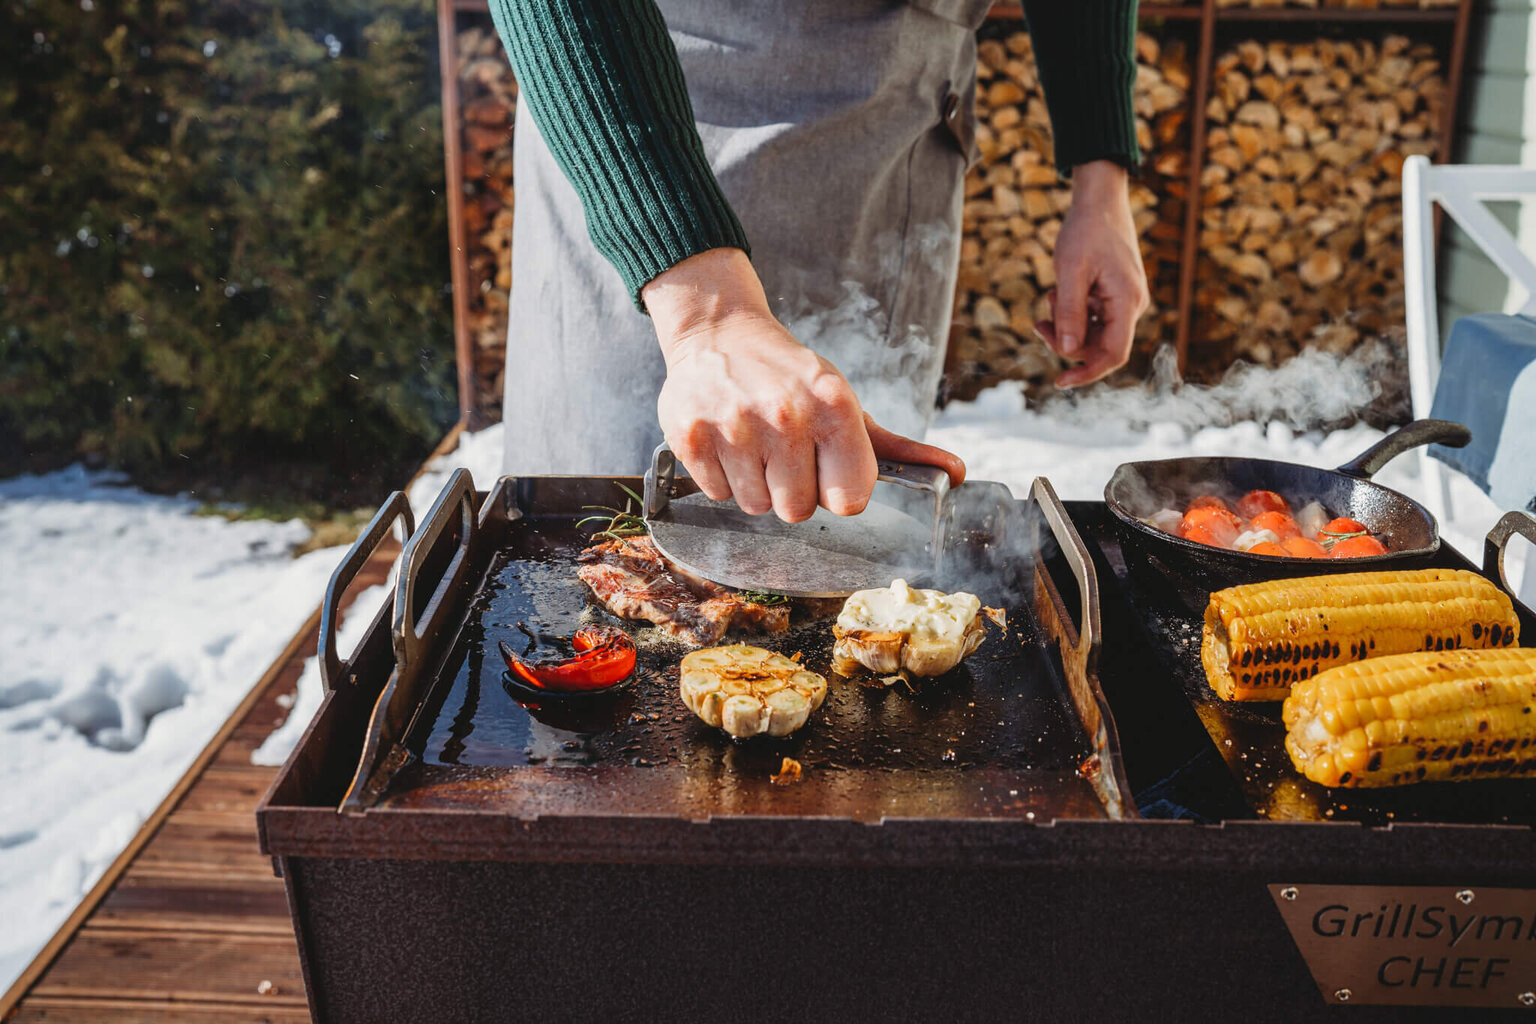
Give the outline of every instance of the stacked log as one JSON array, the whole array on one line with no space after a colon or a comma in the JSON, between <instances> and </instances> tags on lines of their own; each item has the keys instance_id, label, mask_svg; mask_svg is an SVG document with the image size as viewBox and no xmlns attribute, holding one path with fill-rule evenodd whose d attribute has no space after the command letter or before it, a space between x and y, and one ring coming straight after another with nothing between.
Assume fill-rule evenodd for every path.
<instances>
[{"instance_id":1,"label":"stacked log","mask_svg":"<svg viewBox=\"0 0 1536 1024\"><path fill-rule=\"evenodd\" d=\"M1288 7L1313 9L1322 8L1366 9L1387 8L1399 9L1408 8L1428 9L1437 8L1455 8L1460 0L1215 0L1217 8L1267 8Z\"/></svg>"},{"instance_id":2,"label":"stacked log","mask_svg":"<svg viewBox=\"0 0 1536 1024\"><path fill-rule=\"evenodd\" d=\"M960 271L945 374L945 394L964 399L999 381L1013 379L1037 386L1052 381L1064 364L1034 334L1033 323L1048 316L1047 291L1057 283L1052 254L1072 194L1053 163L1051 124L1032 57L1031 38L1018 23L979 43L977 107L979 161L966 178ZM1131 186L1131 205L1155 306L1137 325L1138 352L1146 353L1175 336L1180 241L1186 192L1191 68L1183 41L1162 42L1144 32L1135 41L1139 71L1134 93L1137 130L1146 165Z\"/></svg>"},{"instance_id":3,"label":"stacked log","mask_svg":"<svg viewBox=\"0 0 1536 1024\"><path fill-rule=\"evenodd\" d=\"M511 231L514 208L513 185L513 130L517 85L495 32L489 27L467 27L457 38L465 242L469 291L468 327L474 353L478 412L486 423L501 419L503 374L511 269Z\"/></svg>"},{"instance_id":4,"label":"stacked log","mask_svg":"<svg viewBox=\"0 0 1536 1024\"><path fill-rule=\"evenodd\" d=\"M1400 171L1407 154L1436 152L1445 79L1434 48L1390 35L1384 39L1240 42L1219 53L1208 101L1190 360L1193 376L1217 375L1238 358L1274 365L1312 344L1337 352L1402 321ZM996 21L984 28L979 46L977 137L980 160L966 178L960 273L945 376L946 394L963 399L1001 380L1023 380L1033 389L1051 382L1063 364L1034 336L1033 323L1047 314L1045 292L1056 283L1052 255L1071 193L1053 164L1050 124L1023 24ZM460 30L458 60L469 318L481 415L492 422L500 416L513 210L513 123L517 86L489 24ZM1153 295L1153 310L1138 324L1136 373L1153 350L1174 340L1191 121L1191 71L1185 41L1139 33L1134 103L1144 163L1132 182L1132 208Z\"/></svg>"},{"instance_id":5,"label":"stacked log","mask_svg":"<svg viewBox=\"0 0 1536 1024\"><path fill-rule=\"evenodd\" d=\"M1433 47L1390 35L1379 44L1368 39L1262 43L1245 40L1217 56L1208 107L1195 313L1190 365L1219 371L1237 357L1272 366L1313 344L1342 354L1363 336L1378 333L1403 319L1400 176L1407 155L1436 153L1445 80Z\"/></svg>"}]
</instances>

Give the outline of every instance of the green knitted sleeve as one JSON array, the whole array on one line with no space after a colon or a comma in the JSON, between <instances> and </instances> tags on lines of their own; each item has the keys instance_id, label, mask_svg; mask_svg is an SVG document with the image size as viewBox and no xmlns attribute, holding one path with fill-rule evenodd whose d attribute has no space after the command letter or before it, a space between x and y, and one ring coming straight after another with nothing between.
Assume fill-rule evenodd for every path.
<instances>
[{"instance_id":1,"label":"green knitted sleeve","mask_svg":"<svg viewBox=\"0 0 1536 1024\"><path fill-rule=\"evenodd\" d=\"M685 258L715 247L736 247L750 252L745 233L706 160L675 49L654 0L490 0L490 10L531 113L549 149L581 198L591 239L620 274L638 306L640 289L653 278Z\"/></svg>"},{"instance_id":2,"label":"green knitted sleeve","mask_svg":"<svg viewBox=\"0 0 1536 1024\"><path fill-rule=\"evenodd\" d=\"M1100 159L1111 159L1129 168L1141 161L1132 106L1132 92L1137 72L1134 52L1137 0L1024 0L1023 5L1034 46L1035 57L1052 122L1056 165L1065 175L1078 165Z\"/></svg>"}]
</instances>

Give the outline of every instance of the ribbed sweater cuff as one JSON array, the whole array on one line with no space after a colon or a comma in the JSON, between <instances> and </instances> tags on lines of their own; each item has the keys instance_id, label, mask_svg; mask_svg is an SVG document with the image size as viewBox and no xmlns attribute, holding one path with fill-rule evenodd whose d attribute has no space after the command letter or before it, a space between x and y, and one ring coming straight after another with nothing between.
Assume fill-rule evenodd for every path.
<instances>
[{"instance_id":1,"label":"ribbed sweater cuff","mask_svg":"<svg viewBox=\"0 0 1536 1024\"><path fill-rule=\"evenodd\" d=\"M581 197L592 242L619 272L637 306L642 286L683 259L712 248L735 247L751 253L746 236L705 157L677 55L654 0L492 0L490 8L530 111L550 151Z\"/></svg>"},{"instance_id":2,"label":"ribbed sweater cuff","mask_svg":"<svg viewBox=\"0 0 1536 1024\"><path fill-rule=\"evenodd\" d=\"M1136 78L1135 43L1137 0L1025 0L1024 6L1053 128L1056 167L1065 175L1080 164L1107 158L1130 168L1141 162L1131 95Z\"/></svg>"}]
</instances>

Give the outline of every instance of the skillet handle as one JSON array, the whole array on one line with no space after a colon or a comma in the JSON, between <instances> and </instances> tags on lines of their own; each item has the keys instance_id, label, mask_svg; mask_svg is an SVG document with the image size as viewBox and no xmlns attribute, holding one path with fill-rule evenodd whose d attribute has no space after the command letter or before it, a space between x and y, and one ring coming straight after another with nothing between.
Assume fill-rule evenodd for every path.
<instances>
[{"instance_id":1,"label":"skillet handle","mask_svg":"<svg viewBox=\"0 0 1536 1024\"><path fill-rule=\"evenodd\" d=\"M1507 512L1489 532L1485 541L1484 554L1484 573L1493 579L1513 598L1514 592L1505 573L1505 559L1509 540L1518 533L1536 545L1536 516L1522 510ZM1536 570L1536 566L1528 557L1527 574Z\"/></svg>"},{"instance_id":2,"label":"skillet handle","mask_svg":"<svg viewBox=\"0 0 1536 1024\"><path fill-rule=\"evenodd\" d=\"M397 519L402 523L402 542L409 541L415 530L414 517L408 500L403 491L393 491L351 548L330 579L322 602L319 638L319 658L323 690L330 693L341 680L343 667L337 651L337 637L339 606L341 598L360 570L388 536Z\"/></svg>"},{"instance_id":3,"label":"skillet handle","mask_svg":"<svg viewBox=\"0 0 1536 1024\"><path fill-rule=\"evenodd\" d=\"M1338 472L1360 479L1369 479L1389 462L1407 451L1432 443L1458 448L1466 446L1471 440L1471 431L1462 424L1447 420L1421 419L1409 423L1387 435L1356 458L1338 467Z\"/></svg>"}]
</instances>

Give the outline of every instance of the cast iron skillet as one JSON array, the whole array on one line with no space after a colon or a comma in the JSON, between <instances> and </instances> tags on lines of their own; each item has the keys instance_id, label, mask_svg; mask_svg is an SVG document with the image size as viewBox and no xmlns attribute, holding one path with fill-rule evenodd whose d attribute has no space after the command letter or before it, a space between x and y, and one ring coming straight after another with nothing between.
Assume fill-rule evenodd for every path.
<instances>
[{"instance_id":1,"label":"cast iron skillet","mask_svg":"<svg viewBox=\"0 0 1536 1024\"><path fill-rule=\"evenodd\" d=\"M1272 460L1219 457L1201 457L1127 463L1118 467L1105 488L1105 500L1116 521L1125 553L1152 557L1176 573L1187 574L1212 589L1244 582L1345 572L1418 567L1437 551L1440 543L1435 519L1422 505L1404 495L1369 479L1397 455L1431 442L1461 448L1472 439L1467 427L1449 420L1417 420L1393 432L1353 460L1333 471ZM1255 555L1196 543L1168 534L1141 521L1163 507L1182 509L1197 494L1213 493L1233 501L1251 489L1274 490L1298 508L1316 498L1332 516L1349 516L1365 524L1388 548L1386 555L1339 560Z\"/></svg>"}]
</instances>

